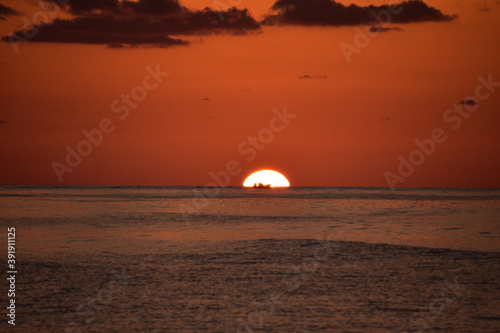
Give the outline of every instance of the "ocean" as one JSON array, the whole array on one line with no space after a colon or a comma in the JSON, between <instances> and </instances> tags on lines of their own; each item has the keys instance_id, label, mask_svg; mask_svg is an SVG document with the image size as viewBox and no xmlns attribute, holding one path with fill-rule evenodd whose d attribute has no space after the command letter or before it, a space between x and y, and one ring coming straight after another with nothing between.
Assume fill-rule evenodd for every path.
<instances>
[{"instance_id":1,"label":"ocean","mask_svg":"<svg viewBox=\"0 0 500 333\"><path fill-rule=\"evenodd\" d=\"M0 240L4 284L1 299L4 312L0 330L11 332L404 332L500 332L500 189L408 189L303 187L280 189L211 188L193 187L1 186L0 191Z\"/></svg>"}]
</instances>

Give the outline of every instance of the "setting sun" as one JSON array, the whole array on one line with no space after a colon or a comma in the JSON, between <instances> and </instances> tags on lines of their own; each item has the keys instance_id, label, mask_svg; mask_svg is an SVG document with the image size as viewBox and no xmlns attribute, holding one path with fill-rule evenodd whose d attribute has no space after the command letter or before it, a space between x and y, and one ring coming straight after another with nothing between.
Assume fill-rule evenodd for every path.
<instances>
[{"instance_id":1,"label":"setting sun","mask_svg":"<svg viewBox=\"0 0 500 333\"><path fill-rule=\"evenodd\" d=\"M285 176L280 173L276 171L270 170L261 170L251 174L251 175L246 178L243 184L244 187L259 187L272 187L270 188L279 187L289 187L290 183Z\"/></svg>"}]
</instances>

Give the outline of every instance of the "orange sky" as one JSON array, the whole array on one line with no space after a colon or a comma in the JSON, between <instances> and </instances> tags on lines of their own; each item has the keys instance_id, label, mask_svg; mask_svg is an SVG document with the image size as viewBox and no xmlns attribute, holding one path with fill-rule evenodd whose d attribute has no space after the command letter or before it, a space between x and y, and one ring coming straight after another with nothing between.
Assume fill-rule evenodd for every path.
<instances>
[{"instance_id":1,"label":"orange sky","mask_svg":"<svg viewBox=\"0 0 500 333\"><path fill-rule=\"evenodd\" d=\"M386 171L398 176L399 156L407 158L417 147L414 141L430 138L433 129L442 128L447 137L414 171L395 187L500 187L500 151L500 85L460 123L445 121L442 116L457 103L475 94L479 75L500 83L500 36L500 7L491 0L488 12L468 1L430 1L426 4L461 18L451 22L394 24L404 30L379 33L348 63L340 48L341 43L354 44L355 27L264 26L260 33L245 35L186 35L192 45L161 48L112 49L102 45L35 43L21 44L17 54L7 42L0 43L0 71L2 78L0 121L0 152L3 157L0 169L1 184L203 185L211 181L210 173L224 171L229 161L235 160L242 169L230 178L230 185L240 185L249 173L262 168L279 170L296 186L389 186ZM85 137L81 130L94 130L105 117L111 120L114 131L103 135L102 142L71 171L56 176L53 161L66 165L66 145L75 149ZM122 120L112 107L113 101L143 84L144 77L157 66L169 74ZM270 126L271 119L284 109L295 116L249 162L250 153L242 154L249 136L256 136ZM274 1L242 0L237 8L249 8L253 17L259 20ZM0 23L0 33L4 36L22 26L22 16L10 16ZM0 0L2 4L15 8L29 18L39 9L25 2ZM180 3L190 8L214 7L214 1L185 1ZM376 0L354 2L359 5L385 4Z\"/></svg>"}]
</instances>

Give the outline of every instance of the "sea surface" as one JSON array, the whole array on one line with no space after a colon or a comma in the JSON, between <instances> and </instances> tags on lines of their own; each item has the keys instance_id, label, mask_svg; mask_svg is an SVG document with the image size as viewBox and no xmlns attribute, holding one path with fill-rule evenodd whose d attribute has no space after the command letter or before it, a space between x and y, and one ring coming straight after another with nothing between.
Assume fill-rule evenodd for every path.
<instances>
[{"instance_id":1,"label":"sea surface","mask_svg":"<svg viewBox=\"0 0 500 333\"><path fill-rule=\"evenodd\" d=\"M7 277L7 228L15 227L16 293L16 326L8 324L8 311L4 310L0 331L27 332L500 332L500 189L411 189L306 187L281 189L264 189L184 187L0 186L0 242L2 262L1 274ZM4 282L0 307L6 309L11 298L6 297L10 284Z\"/></svg>"}]
</instances>

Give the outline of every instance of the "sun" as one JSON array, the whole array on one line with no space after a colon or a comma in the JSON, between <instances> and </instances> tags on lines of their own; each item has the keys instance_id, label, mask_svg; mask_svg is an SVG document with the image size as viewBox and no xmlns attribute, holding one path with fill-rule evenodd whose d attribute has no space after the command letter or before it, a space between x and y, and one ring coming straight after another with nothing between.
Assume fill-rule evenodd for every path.
<instances>
[{"instance_id":1,"label":"sun","mask_svg":"<svg viewBox=\"0 0 500 333\"><path fill-rule=\"evenodd\" d=\"M256 186L265 187L269 187L273 188L278 187L289 187L290 183L285 176L278 172L273 170L269 170L265 169L266 170L261 170L253 173L246 178L243 184L244 187L252 187Z\"/></svg>"}]
</instances>

